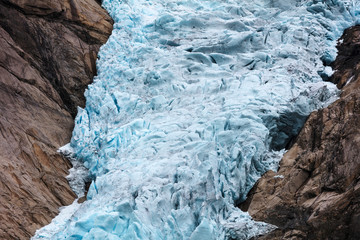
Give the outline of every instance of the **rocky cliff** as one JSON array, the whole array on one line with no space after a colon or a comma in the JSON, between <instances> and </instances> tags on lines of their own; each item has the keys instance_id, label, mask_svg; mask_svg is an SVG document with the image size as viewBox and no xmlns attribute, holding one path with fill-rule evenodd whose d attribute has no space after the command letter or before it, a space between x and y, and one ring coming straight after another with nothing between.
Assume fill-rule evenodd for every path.
<instances>
[{"instance_id":1,"label":"rocky cliff","mask_svg":"<svg viewBox=\"0 0 360 240\"><path fill-rule=\"evenodd\" d=\"M59 147L67 143L70 139L73 126L73 118L76 114L76 106L84 104L83 92L96 72L95 61L100 46L105 43L112 29L111 19L95 0L44 0L40 1L30 0L0 0L0 140L0 239L29 239L38 228L50 222L53 217L57 215L59 206L71 204L75 197L65 178L70 163L56 152Z\"/></svg>"},{"instance_id":2,"label":"rocky cliff","mask_svg":"<svg viewBox=\"0 0 360 240\"><path fill-rule=\"evenodd\" d=\"M356 26L346 30L339 42L337 60L331 65L336 71L330 80L337 84L342 91L340 99L324 109L312 113L297 138L294 144L284 156L277 173L270 171L263 176L249 194L248 200L240 206L243 210L247 210L256 219L277 225L279 229L258 239L358 239L360 235L360 101L360 26Z\"/></svg>"}]
</instances>

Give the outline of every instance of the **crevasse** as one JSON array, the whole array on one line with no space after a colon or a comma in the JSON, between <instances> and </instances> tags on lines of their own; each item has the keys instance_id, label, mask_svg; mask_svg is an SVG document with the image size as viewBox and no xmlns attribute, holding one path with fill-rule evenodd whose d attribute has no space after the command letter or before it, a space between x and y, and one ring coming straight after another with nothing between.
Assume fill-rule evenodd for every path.
<instances>
[{"instance_id":1,"label":"crevasse","mask_svg":"<svg viewBox=\"0 0 360 240\"><path fill-rule=\"evenodd\" d=\"M88 168L92 182L85 202L72 208L48 226L38 231L33 239L204 239L247 239L270 230L274 226L254 221L248 215L234 206L243 201L256 180L269 169L276 170L285 147L297 133L310 112L325 106L337 98L337 90L332 84L323 82L320 76L331 75L331 68L323 66L334 60L336 53L335 43L345 28L357 23L360 9L358 1L246 0L242 1L228 0L103 0L103 6L115 21L113 33L106 44L101 49L97 63L98 75L85 93L87 106L79 110L71 143L73 154Z\"/></svg>"}]
</instances>

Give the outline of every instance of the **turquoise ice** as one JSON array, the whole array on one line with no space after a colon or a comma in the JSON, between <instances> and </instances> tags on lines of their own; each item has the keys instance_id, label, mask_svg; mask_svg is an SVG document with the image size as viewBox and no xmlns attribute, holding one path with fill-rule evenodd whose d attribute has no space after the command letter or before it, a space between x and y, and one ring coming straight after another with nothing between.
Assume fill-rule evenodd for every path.
<instances>
[{"instance_id":1,"label":"turquoise ice","mask_svg":"<svg viewBox=\"0 0 360 240\"><path fill-rule=\"evenodd\" d=\"M359 22L359 6L357 1L233 0L104 0L103 5L115 21L113 33L100 52L97 63L98 75L85 93L87 106L79 110L71 143L74 154L89 170L92 181L86 203L73 205L73 210L38 232L34 239L188 239L192 240L231 239L247 239L270 230L273 226L255 221L235 206L246 198L248 192L259 177L268 170L275 170L286 146L297 133L310 112L325 106L337 98L336 88L332 84L323 82L320 76L331 75L331 68L324 66L336 58L336 42L344 29Z\"/></svg>"}]
</instances>

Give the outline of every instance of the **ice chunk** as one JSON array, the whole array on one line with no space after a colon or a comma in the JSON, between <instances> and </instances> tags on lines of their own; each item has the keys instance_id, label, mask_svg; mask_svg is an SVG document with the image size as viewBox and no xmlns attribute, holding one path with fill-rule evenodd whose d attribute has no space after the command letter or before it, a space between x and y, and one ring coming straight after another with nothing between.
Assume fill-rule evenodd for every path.
<instances>
[{"instance_id":1,"label":"ice chunk","mask_svg":"<svg viewBox=\"0 0 360 240\"><path fill-rule=\"evenodd\" d=\"M84 166L84 163L80 160L74 157L74 149L69 145L71 144L66 144L57 151L62 154L70 160L73 166L69 171L69 176L68 174L67 179L69 182L70 186L75 193L76 193L78 197L83 197L85 193L85 183L90 182L89 173L88 169Z\"/></svg>"}]
</instances>

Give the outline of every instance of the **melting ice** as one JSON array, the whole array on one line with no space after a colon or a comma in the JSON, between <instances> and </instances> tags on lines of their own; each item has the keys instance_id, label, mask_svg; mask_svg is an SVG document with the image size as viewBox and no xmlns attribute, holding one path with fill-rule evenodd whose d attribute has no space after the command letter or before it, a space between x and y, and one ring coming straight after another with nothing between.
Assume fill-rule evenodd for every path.
<instances>
[{"instance_id":1,"label":"melting ice","mask_svg":"<svg viewBox=\"0 0 360 240\"><path fill-rule=\"evenodd\" d=\"M87 201L67 212L62 222L56 221L38 232L34 239L192 239L246 239L271 230L273 226L253 221L248 214L234 206L243 201L256 180L269 169L275 170L285 147L298 132L309 113L328 104L337 97L335 87L322 81L321 77L331 74L332 70L323 66L334 60L336 53L335 44L344 29L354 24L359 17L358 1L250 0L104 0L103 5L115 21L113 33L106 44L101 49L97 63L98 75L85 93L87 107L79 109L71 143L76 158L84 162L93 180L87 196Z\"/></svg>"}]
</instances>

